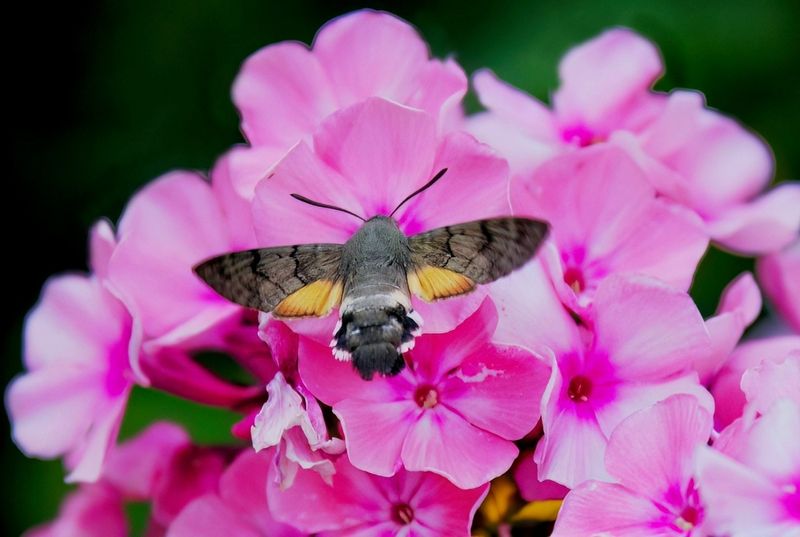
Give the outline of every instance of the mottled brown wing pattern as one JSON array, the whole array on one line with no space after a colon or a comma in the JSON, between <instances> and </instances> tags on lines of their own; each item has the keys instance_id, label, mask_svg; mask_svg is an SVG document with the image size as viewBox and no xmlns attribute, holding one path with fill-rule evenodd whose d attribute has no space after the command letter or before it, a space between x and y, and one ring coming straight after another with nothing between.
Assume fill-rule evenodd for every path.
<instances>
[{"instance_id":1,"label":"mottled brown wing pattern","mask_svg":"<svg viewBox=\"0 0 800 537\"><path fill-rule=\"evenodd\" d=\"M331 282L331 286L319 286L329 288L340 282L340 269L343 246L336 244L313 244L293 246L257 249L228 254L212 258L196 266L194 270L204 281L225 298L241 305L267 312L271 311L289 296L310 284L321 281Z\"/></svg>"},{"instance_id":2,"label":"mottled brown wing pattern","mask_svg":"<svg viewBox=\"0 0 800 537\"><path fill-rule=\"evenodd\" d=\"M440 228L409 237L413 267L409 268L409 283L415 288L415 274L419 273L419 279L423 279L430 267L451 271L479 284L489 283L512 272L532 258L547 236L549 226L545 222L522 218L499 218L477 221ZM449 279L439 278L448 283L451 292L446 289L418 294L426 299L458 295L472 290L454 277Z\"/></svg>"}]
</instances>

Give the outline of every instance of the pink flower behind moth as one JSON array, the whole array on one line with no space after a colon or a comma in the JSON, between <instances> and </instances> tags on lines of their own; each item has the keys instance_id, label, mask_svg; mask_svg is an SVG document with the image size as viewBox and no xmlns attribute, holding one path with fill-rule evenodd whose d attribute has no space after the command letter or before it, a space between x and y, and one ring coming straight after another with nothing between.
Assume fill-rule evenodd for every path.
<instances>
[{"instance_id":1,"label":"pink flower behind moth","mask_svg":"<svg viewBox=\"0 0 800 537\"><path fill-rule=\"evenodd\" d=\"M733 120L707 108L702 94L681 90L666 94L650 91L664 69L658 52L653 44L628 29L614 28L568 51L559 66L561 85L554 95L552 108L499 80L489 71L479 71L473 79L479 98L489 111L471 117L469 127L480 139L494 146L509 159L516 180L531 181L530 173L553 156L606 142L623 147L638 161L659 193L693 210L703 220L706 231L717 243L740 253L755 254L774 252L791 242L800 227L800 184L785 183L761 195L773 176L773 158L766 144Z\"/></svg>"},{"instance_id":2,"label":"pink flower behind moth","mask_svg":"<svg viewBox=\"0 0 800 537\"><path fill-rule=\"evenodd\" d=\"M131 359L139 354L139 343L131 314L106 279L108 254L114 248L113 233L105 222L100 222L92 229L91 242L92 275L74 274L54 277L45 285L40 300L25 320L24 359L27 371L11 383L5 396L15 442L26 455L44 458L64 457L68 470L67 481L94 481L100 476L107 451L114 444L130 392L134 384Z\"/></svg>"}]
</instances>

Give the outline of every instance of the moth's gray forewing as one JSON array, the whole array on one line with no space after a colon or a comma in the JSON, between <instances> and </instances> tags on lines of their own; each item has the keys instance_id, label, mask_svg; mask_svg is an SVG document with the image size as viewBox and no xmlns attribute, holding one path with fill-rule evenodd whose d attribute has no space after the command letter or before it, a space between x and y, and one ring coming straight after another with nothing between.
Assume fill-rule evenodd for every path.
<instances>
[{"instance_id":1,"label":"moth's gray forewing","mask_svg":"<svg viewBox=\"0 0 800 537\"><path fill-rule=\"evenodd\" d=\"M267 312L271 311L286 297L305 286L319 280L339 280L343 245L335 244L311 244L303 245L257 249L223 255L206 260L194 268L197 275L222 296L238 304Z\"/></svg>"},{"instance_id":2,"label":"moth's gray forewing","mask_svg":"<svg viewBox=\"0 0 800 537\"><path fill-rule=\"evenodd\" d=\"M497 218L471 222L439 228L410 237L409 242L413 267L418 268L429 266L446 269L463 275L480 284L488 283L506 275L523 265L534 256L548 235L548 223L541 221L522 218Z\"/></svg>"}]
</instances>

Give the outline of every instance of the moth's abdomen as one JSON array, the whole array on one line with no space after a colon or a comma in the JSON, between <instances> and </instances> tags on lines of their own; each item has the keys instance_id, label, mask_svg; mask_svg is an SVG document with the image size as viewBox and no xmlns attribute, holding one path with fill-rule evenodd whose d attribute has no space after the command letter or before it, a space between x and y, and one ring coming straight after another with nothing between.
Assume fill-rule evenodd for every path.
<instances>
[{"instance_id":1,"label":"moth's abdomen","mask_svg":"<svg viewBox=\"0 0 800 537\"><path fill-rule=\"evenodd\" d=\"M340 327L334 335L335 354L349 355L355 368L364 379L369 380L377 373L388 376L397 375L405 366L402 353L409 348L419 328L419 324L406 310L401 304L391 307L371 307L343 312Z\"/></svg>"}]
</instances>

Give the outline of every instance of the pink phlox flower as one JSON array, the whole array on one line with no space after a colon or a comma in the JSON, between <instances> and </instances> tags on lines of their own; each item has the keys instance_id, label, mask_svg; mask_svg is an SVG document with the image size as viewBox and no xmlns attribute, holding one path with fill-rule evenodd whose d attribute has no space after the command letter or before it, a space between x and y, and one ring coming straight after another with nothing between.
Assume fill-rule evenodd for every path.
<instances>
[{"instance_id":1,"label":"pink phlox flower","mask_svg":"<svg viewBox=\"0 0 800 537\"><path fill-rule=\"evenodd\" d=\"M800 237L790 245L779 252L762 257L757 261L756 268L757 277L767 296L781 317L796 333L800 333Z\"/></svg>"},{"instance_id":2,"label":"pink phlox flower","mask_svg":"<svg viewBox=\"0 0 800 537\"><path fill-rule=\"evenodd\" d=\"M773 402L765 414L748 426L740 421L736 442L728 442L721 446L715 443L716 450L703 445L697 454L699 482L707 508L708 531L714 535L780 537L800 537L800 442L800 404L795 400L785 398Z\"/></svg>"},{"instance_id":3,"label":"pink phlox flower","mask_svg":"<svg viewBox=\"0 0 800 537\"><path fill-rule=\"evenodd\" d=\"M402 468L412 471L429 471L442 475L461 488L473 488L503 473L510 467L518 452L512 441L522 437L532 429L539 417L539 403L548 374L548 368L529 352L518 347L495 344L491 340L497 321L497 311L488 298L478 311L451 332L419 336L414 348L406 353L407 367L398 376L363 381L349 364L331 360L329 348L301 337L300 350L300 373L311 392L331 406L341 421L349 459L358 468L381 476L392 476Z\"/></svg>"},{"instance_id":4,"label":"pink phlox flower","mask_svg":"<svg viewBox=\"0 0 800 537\"><path fill-rule=\"evenodd\" d=\"M657 197L644 172L623 149L604 145L554 158L539 167L529 181L514 181L512 203L516 214L530 213L551 223L551 238L559 255L544 253L555 285L564 303L574 311L584 314L599 283L610 274L641 274L657 278L677 288L688 289L696 267L708 244L701 222L692 212Z\"/></svg>"},{"instance_id":5,"label":"pink phlox flower","mask_svg":"<svg viewBox=\"0 0 800 537\"><path fill-rule=\"evenodd\" d=\"M229 465L220 478L218 489L197 498L183 508L170 526L166 533L167 537L217 537L222 535L236 537L300 537L306 534L287 525L274 520L267 505L267 477L273 454L272 450L256 453L246 449Z\"/></svg>"},{"instance_id":6,"label":"pink phlox flower","mask_svg":"<svg viewBox=\"0 0 800 537\"><path fill-rule=\"evenodd\" d=\"M100 483L84 484L77 489L71 492L63 501L56 519L52 521L26 531L22 537L126 537L130 535L122 497L117 490L105 483Z\"/></svg>"},{"instance_id":7,"label":"pink phlox flower","mask_svg":"<svg viewBox=\"0 0 800 537\"><path fill-rule=\"evenodd\" d=\"M227 226L224 212L209 183L193 172L175 171L156 179L132 198L123 214L117 230L118 244L111 256L108 272L110 280L132 310L140 325L144 340L143 347L146 354L153 354L163 347L176 347L198 338L212 341L218 338L216 330L232 317L240 315L242 309L219 296L192 272L192 266L209 257L235 250L242 246L233 241ZM206 342L193 342L194 347Z\"/></svg>"},{"instance_id":8,"label":"pink phlox flower","mask_svg":"<svg viewBox=\"0 0 800 537\"><path fill-rule=\"evenodd\" d=\"M691 395L675 395L633 414L621 422L611 434L605 456L605 465L614 483L590 480L579 485L566 496L554 528L553 537L574 536L598 537L609 536L692 536L699 537L707 535L703 529L705 511L694 474L694 453L697 448L706 444L712 429L712 415Z\"/></svg>"},{"instance_id":9,"label":"pink phlox flower","mask_svg":"<svg viewBox=\"0 0 800 537\"><path fill-rule=\"evenodd\" d=\"M6 393L6 404L12 424L14 441L26 455L44 458L66 457L67 481L95 481L100 475L107 450L115 441L130 392L134 384L130 363L139 351L139 341L134 332L131 314L115 295L106 279L108 254L114 248L113 235L106 221L101 221L92 230L90 239L92 275L73 274L54 277L44 286L40 300L26 319L24 341L24 360L27 371L11 383Z\"/></svg>"},{"instance_id":10,"label":"pink phlox flower","mask_svg":"<svg viewBox=\"0 0 800 537\"><path fill-rule=\"evenodd\" d=\"M709 337L699 311L686 293L648 278L612 276L600 283L585 325L577 326L559 305L535 287L526 287L522 279L530 269L523 269L518 277L513 275L504 282L493 286L492 295L499 307L511 320L502 322L498 333L501 341L512 340L529 347L547 345L544 355L554 364L542 403L543 438L539 440L535 454L540 480L552 480L572 488L586 479L609 480L603 461L608 437L622 419L671 395L681 393L694 395L709 412L714 407L710 395L698 382L697 374L690 369L694 360L710 351Z\"/></svg>"},{"instance_id":11,"label":"pink phlox flower","mask_svg":"<svg viewBox=\"0 0 800 537\"><path fill-rule=\"evenodd\" d=\"M741 343L736 347L711 383L710 388L716 402L715 417L715 425L717 429L721 430L743 415L747 400L742 383L745 372L768 362L775 364L782 362L791 356L800 352L800 335L783 335L757 339L751 339Z\"/></svg>"},{"instance_id":12,"label":"pink phlox flower","mask_svg":"<svg viewBox=\"0 0 800 537\"><path fill-rule=\"evenodd\" d=\"M269 478L267 493L271 513L275 519L321 537L378 537L391 536L414 537L459 537L469 534L472 519L489 488L487 484L468 490L462 490L440 476L431 473L409 472L401 469L392 477L381 477L360 470L353 466L345 455L336 459L336 471L329 485L317 472L302 470L298 473L293 488L281 490L275 479Z\"/></svg>"},{"instance_id":13,"label":"pink phlox flower","mask_svg":"<svg viewBox=\"0 0 800 537\"><path fill-rule=\"evenodd\" d=\"M330 21L320 29L311 48L297 42L284 42L268 46L251 55L243 65L233 87L233 98L242 118L242 129L250 145L234 147L219 160L211 174L215 190L231 216L230 221L238 236L253 237L250 207L257 182L269 175L270 169L297 141L311 142L312 135L328 115L371 97L379 97L425 111L433 117L440 131L450 130L460 125L463 119L461 100L467 89L466 76L456 61L431 59L427 45L412 26L391 14L362 9Z\"/></svg>"},{"instance_id":14,"label":"pink phlox flower","mask_svg":"<svg viewBox=\"0 0 800 537\"><path fill-rule=\"evenodd\" d=\"M753 254L772 252L789 243L800 227L800 212L794 210L800 203L800 185L785 183L759 197L772 178L773 159L767 144L733 120L706 107L703 96L695 92L677 90L667 95L651 91L651 87L664 70L658 51L653 44L630 30L618 28L609 30L569 51L562 60L559 69L561 84L554 96L552 110L533 98L499 80L489 71L478 71L473 80L480 100L488 110L470 119L470 130L508 157L515 174L526 175L554 155L605 142L621 146L639 161L659 193L692 209L704 220L708 234L719 243L738 252Z\"/></svg>"},{"instance_id":15,"label":"pink phlox flower","mask_svg":"<svg viewBox=\"0 0 800 537\"><path fill-rule=\"evenodd\" d=\"M357 218L343 213L311 206L289 197L296 192L314 200L344 208L367 219L379 215L389 215L404 198L424 185L444 167L448 171L437 183L402 206L394 215L399 228L407 235L477 219L509 215L507 164L490 149L465 133L457 132L441 136L437 134L434 118L427 113L377 98L371 98L331 115L314 134L313 146L301 141L276 165L268 178L261 181L256 188L253 212L257 239L262 246L272 246L311 243L345 243L362 224ZM424 320L423 330L430 332L448 331L476 310L485 295L485 289L480 288L474 292L436 305L413 298L413 305ZM324 330L315 335L319 341L328 342L335 321L331 315ZM301 330L302 321L290 323L293 330Z\"/></svg>"}]
</instances>

